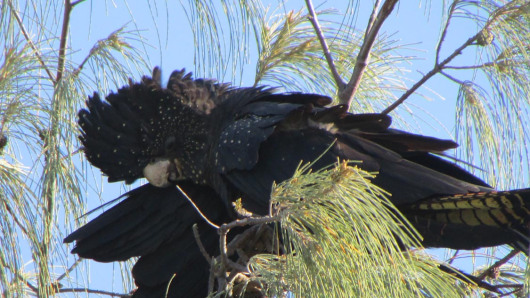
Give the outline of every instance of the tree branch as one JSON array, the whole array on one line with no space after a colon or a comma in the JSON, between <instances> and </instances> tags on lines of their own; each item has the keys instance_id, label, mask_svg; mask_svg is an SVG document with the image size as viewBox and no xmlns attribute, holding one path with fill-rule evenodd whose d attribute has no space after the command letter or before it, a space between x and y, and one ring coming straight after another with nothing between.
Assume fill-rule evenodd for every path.
<instances>
[{"instance_id":1,"label":"tree branch","mask_svg":"<svg viewBox=\"0 0 530 298\"><path fill-rule=\"evenodd\" d=\"M501 266L517 255L520 251L516 249L514 249L507 255L506 256L495 263L490 267L481 273L477 278L482 280L489 276L493 275L500 267Z\"/></svg>"},{"instance_id":2,"label":"tree branch","mask_svg":"<svg viewBox=\"0 0 530 298\"><path fill-rule=\"evenodd\" d=\"M398 0L385 0L374 21L372 17L368 24L363 43L360 49L352 75L345 89L339 93L339 100L341 104L345 104L349 107L357 90L367 65L368 65L372 48L378 33L382 25L393 10ZM373 16L377 8L378 1L374 7Z\"/></svg>"},{"instance_id":3,"label":"tree branch","mask_svg":"<svg viewBox=\"0 0 530 298\"><path fill-rule=\"evenodd\" d=\"M378 10L376 9L380 6L381 0L376 0L376 1L374 4L374 8L369 18L368 24L366 29L365 32L363 39L366 39L366 37L373 27L374 24L377 17Z\"/></svg>"},{"instance_id":4,"label":"tree branch","mask_svg":"<svg viewBox=\"0 0 530 298\"><path fill-rule=\"evenodd\" d=\"M70 0L64 0L64 6L63 21L61 35L60 39L59 52L57 72L56 79L57 84L62 78L64 72L64 68L66 51L66 47L71 11L73 7Z\"/></svg>"},{"instance_id":5,"label":"tree branch","mask_svg":"<svg viewBox=\"0 0 530 298\"><path fill-rule=\"evenodd\" d=\"M472 37L465 42L458 48L448 57L440 63L435 63L435 66L433 68L408 90L397 100L387 108L380 113L387 114L403 103L406 99L434 75L445 69L447 64L453 60L456 56L460 55L463 50L467 47L474 44L484 33L484 31L489 31L491 25L495 22L501 17L508 14L519 11L509 5L513 2L510 2L493 12L492 15L481 30Z\"/></svg>"},{"instance_id":6,"label":"tree branch","mask_svg":"<svg viewBox=\"0 0 530 298\"><path fill-rule=\"evenodd\" d=\"M205 248L200 238L200 237L197 224L194 224L192 227L193 232L197 245L198 243L199 248L205 259L206 259L210 266L212 265L212 258L208 253Z\"/></svg>"},{"instance_id":7,"label":"tree branch","mask_svg":"<svg viewBox=\"0 0 530 298\"><path fill-rule=\"evenodd\" d=\"M439 57L442 45L445 39L446 33L447 35L447 30L450 24L450 22L458 1L454 1L451 5L449 10L447 22L446 22L439 41L436 48L435 65L439 65Z\"/></svg>"},{"instance_id":8,"label":"tree branch","mask_svg":"<svg viewBox=\"0 0 530 298\"><path fill-rule=\"evenodd\" d=\"M318 21L317 15L313 7L311 0L305 0L306 4L309 14L308 18L312 25L318 38L320 43L329 68L337 86L339 93L345 88L346 84L342 79L336 68L331 54L325 38Z\"/></svg>"},{"instance_id":9,"label":"tree branch","mask_svg":"<svg viewBox=\"0 0 530 298\"><path fill-rule=\"evenodd\" d=\"M443 71L440 71L441 74L449 79L454 82L458 84L463 85L464 83L463 81L459 80Z\"/></svg>"},{"instance_id":10,"label":"tree branch","mask_svg":"<svg viewBox=\"0 0 530 298\"><path fill-rule=\"evenodd\" d=\"M243 227L249 225L254 225L265 224L275 222L280 220L280 216L264 216L262 217L251 217L233 221L229 223L224 224L219 228L220 240L219 246L220 244L221 273L219 277L220 288L223 289L227 284L227 279L226 272L229 267L235 268L241 270L236 264L229 260L227 250L228 252L226 240L228 232L233 228L238 227Z\"/></svg>"},{"instance_id":11,"label":"tree branch","mask_svg":"<svg viewBox=\"0 0 530 298\"><path fill-rule=\"evenodd\" d=\"M56 279L56 283L57 283L65 277L71 272L81 263L82 259L83 258L78 258L74 263L73 265L68 268L65 272Z\"/></svg>"},{"instance_id":12,"label":"tree branch","mask_svg":"<svg viewBox=\"0 0 530 298\"><path fill-rule=\"evenodd\" d=\"M445 66L444 69L464 70L474 69L478 69L488 67L493 67L493 66L501 64L502 62L500 63L488 62L478 65L459 66Z\"/></svg>"},{"instance_id":13,"label":"tree branch","mask_svg":"<svg viewBox=\"0 0 530 298\"><path fill-rule=\"evenodd\" d=\"M403 103L406 99L420 87L428 80L433 76L441 71L444 67L447 64L451 61L457 56L460 55L463 50L468 46L475 42L480 34L480 32L474 36L470 38L462 45L457 49L447 58L439 64L436 64L433 69L426 74L417 82L409 89L397 100L387 108L380 113L387 114Z\"/></svg>"},{"instance_id":14,"label":"tree branch","mask_svg":"<svg viewBox=\"0 0 530 298\"><path fill-rule=\"evenodd\" d=\"M52 82L56 83L56 80L52 73L48 68L43 59L39 51L31 39L29 35L25 29L24 25L20 17L17 12L14 8L12 2L13 1L7 1L7 3L12 13L15 18L24 37L34 52L39 62L42 66L45 71Z\"/></svg>"},{"instance_id":15,"label":"tree branch","mask_svg":"<svg viewBox=\"0 0 530 298\"><path fill-rule=\"evenodd\" d=\"M85 1L86 0L78 0L76 1L75 1L71 3L71 7L73 7Z\"/></svg>"}]
</instances>

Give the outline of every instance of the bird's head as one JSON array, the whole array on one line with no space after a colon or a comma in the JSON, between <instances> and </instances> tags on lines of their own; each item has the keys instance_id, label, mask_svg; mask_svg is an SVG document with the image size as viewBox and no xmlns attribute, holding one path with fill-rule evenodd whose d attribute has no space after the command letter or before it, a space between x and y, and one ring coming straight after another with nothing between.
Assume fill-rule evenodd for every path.
<instances>
[{"instance_id":1,"label":"bird's head","mask_svg":"<svg viewBox=\"0 0 530 298\"><path fill-rule=\"evenodd\" d=\"M143 176L153 185L157 187L166 187L183 180L192 180L197 183L202 183L204 179L204 173L203 166L205 162L206 148L205 136L202 130L198 126L196 131L185 129L164 138L163 143L163 153L157 157L152 158L143 169ZM177 138L184 136L186 138Z\"/></svg>"},{"instance_id":2,"label":"bird's head","mask_svg":"<svg viewBox=\"0 0 530 298\"><path fill-rule=\"evenodd\" d=\"M208 132L206 125L208 114L191 105L190 96L201 93L193 91L193 81L187 76L171 76L175 87L180 81L179 90L160 87L159 73L156 68L152 78L144 77L140 83L132 83L107 96L104 102L96 93L87 102L87 108L79 111L79 123L82 131L81 138L87 159L109 177L109 182L125 180L128 184L139 178L145 177L152 184L159 187L164 187L181 180L193 180L200 183L203 179L203 161L206 157L205 149L208 139ZM196 86L203 88L204 84Z\"/></svg>"}]
</instances>

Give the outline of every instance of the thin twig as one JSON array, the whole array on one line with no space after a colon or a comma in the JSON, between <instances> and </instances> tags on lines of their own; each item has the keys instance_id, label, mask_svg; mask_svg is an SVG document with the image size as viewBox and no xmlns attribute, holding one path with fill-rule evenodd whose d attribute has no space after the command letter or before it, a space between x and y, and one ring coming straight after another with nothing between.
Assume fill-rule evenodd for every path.
<instances>
[{"instance_id":1,"label":"thin twig","mask_svg":"<svg viewBox=\"0 0 530 298\"><path fill-rule=\"evenodd\" d=\"M201 252L211 267L212 263L211 262L212 258L208 253L205 248L200 238L200 237L197 224L194 224L192 227L193 232L197 245L198 245Z\"/></svg>"},{"instance_id":2,"label":"thin twig","mask_svg":"<svg viewBox=\"0 0 530 298\"><path fill-rule=\"evenodd\" d=\"M367 34L370 32L373 27L374 24L377 16L378 10L379 5L380 7L381 0L376 0L376 2L374 4L374 8L369 18L368 24L366 29L365 32L363 39L366 39Z\"/></svg>"},{"instance_id":3,"label":"thin twig","mask_svg":"<svg viewBox=\"0 0 530 298\"><path fill-rule=\"evenodd\" d=\"M77 76L82 70L85 64L87 63L89 59L92 55L92 51L91 51L78 66L74 71L73 74L75 74Z\"/></svg>"},{"instance_id":4,"label":"thin twig","mask_svg":"<svg viewBox=\"0 0 530 298\"><path fill-rule=\"evenodd\" d=\"M488 67L492 67L496 65L499 65L499 62L493 63L495 62L488 62L478 65L460 66L445 66L444 69L462 70L477 69Z\"/></svg>"},{"instance_id":5,"label":"thin twig","mask_svg":"<svg viewBox=\"0 0 530 298\"><path fill-rule=\"evenodd\" d=\"M463 81L457 79L443 71L440 72L440 73L449 79L461 85L465 84L464 83Z\"/></svg>"},{"instance_id":6,"label":"thin twig","mask_svg":"<svg viewBox=\"0 0 530 298\"><path fill-rule=\"evenodd\" d=\"M79 1L75 1L71 3L71 7L73 7L85 1L86 0L77 0Z\"/></svg>"},{"instance_id":7,"label":"thin twig","mask_svg":"<svg viewBox=\"0 0 530 298\"><path fill-rule=\"evenodd\" d=\"M220 240L220 255L222 270L221 268L221 273L218 279L221 289L226 287L227 282L226 269L231 266L235 266L235 263L234 263L228 259L227 246L226 241L228 232L233 228L237 227L241 227L249 225L253 225L264 224L275 222L280 220L280 216L264 216L262 217L246 218L233 221L229 223L224 224L219 228ZM241 269L242 268L232 267L233 268Z\"/></svg>"},{"instance_id":8,"label":"thin twig","mask_svg":"<svg viewBox=\"0 0 530 298\"><path fill-rule=\"evenodd\" d=\"M177 188L185 197L192 205L202 218L210 225L216 229L217 229L221 228L208 219L201 211L198 207L186 193L181 189L179 185L176 185Z\"/></svg>"},{"instance_id":9,"label":"thin twig","mask_svg":"<svg viewBox=\"0 0 530 298\"><path fill-rule=\"evenodd\" d=\"M447 262L447 263L451 265L454 261L460 250L455 250L454 254L453 255Z\"/></svg>"},{"instance_id":10,"label":"thin twig","mask_svg":"<svg viewBox=\"0 0 530 298\"><path fill-rule=\"evenodd\" d=\"M78 258L74 263L73 265L68 268L65 272L56 279L56 283L57 283L65 277L71 272L81 263L82 259L83 258Z\"/></svg>"},{"instance_id":11,"label":"thin twig","mask_svg":"<svg viewBox=\"0 0 530 298\"><path fill-rule=\"evenodd\" d=\"M379 11L376 18L373 22L369 22L363 43L359 51L359 53L356 59L356 63L351 77L345 89L341 92L339 94L340 103L348 106L349 107L357 90L367 65L368 65L370 57L370 53L375 42L375 40L382 25L393 10L398 0L386 0ZM374 11L377 9L374 5Z\"/></svg>"},{"instance_id":12,"label":"thin twig","mask_svg":"<svg viewBox=\"0 0 530 298\"><path fill-rule=\"evenodd\" d=\"M56 80L52 73L48 68L43 59L38 49L33 42L30 37L26 30L22 21L16 10L15 10L13 6L12 1L7 1L7 3L12 13L15 18L23 35L30 46L34 52L36 56L43 68L46 72L51 81L55 83L57 81Z\"/></svg>"},{"instance_id":13,"label":"thin twig","mask_svg":"<svg viewBox=\"0 0 530 298\"><path fill-rule=\"evenodd\" d=\"M345 88L346 84L342 79L335 66L332 56L318 20L317 15L313 7L311 0L305 0L306 4L309 14L308 18L312 25L318 38L322 48L325 57L329 68L337 86L340 93L344 88Z\"/></svg>"},{"instance_id":14,"label":"thin twig","mask_svg":"<svg viewBox=\"0 0 530 298\"><path fill-rule=\"evenodd\" d=\"M226 230L229 230L236 227L241 227L251 225L265 224L275 222L280 220L282 218L279 216L263 216L261 217L256 217L240 219L227 223L224 224L220 227L221 233Z\"/></svg>"},{"instance_id":15,"label":"thin twig","mask_svg":"<svg viewBox=\"0 0 530 298\"><path fill-rule=\"evenodd\" d=\"M214 290L215 272L215 267L214 269L215 263L215 259L213 256L209 262L211 264L210 268L210 272L208 282L208 297L212 297L210 295L212 294Z\"/></svg>"},{"instance_id":16,"label":"thin twig","mask_svg":"<svg viewBox=\"0 0 530 298\"><path fill-rule=\"evenodd\" d=\"M38 293L38 287L37 287L30 282L26 280L24 280L24 282L26 285L27 286L35 293Z\"/></svg>"},{"instance_id":17,"label":"thin twig","mask_svg":"<svg viewBox=\"0 0 530 298\"><path fill-rule=\"evenodd\" d=\"M517 10L509 6L511 2L498 9L493 13L491 17L486 23L482 29L477 32L474 36L470 38L465 42L443 61L440 63L435 65L431 71L426 74L397 100L384 110L380 113L387 114L396 108L400 105L413 93L428 80L433 76L443 70L449 62L451 62L456 56L460 55L463 50L470 45L474 44L483 33L484 30L489 30L491 25L495 22L502 16L510 13Z\"/></svg>"},{"instance_id":18,"label":"thin twig","mask_svg":"<svg viewBox=\"0 0 530 298\"><path fill-rule=\"evenodd\" d=\"M397 100L387 108L380 113L383 114L387 114L403 103L406 99L420 87L428 80L433 76L438 73L443 69L445 65L455 58L457 56L461 54L462 50L476 41L480 33L477 33L476 35L470 38L463 44L458 48L447 58L439 64L435 65L435 67L425 75L409 89Z\"/></svg>"},{"instance_id":19,"label":"thin twig","mask_svg":"<svg viewBox=\"0 0 530 298\"><path fill-rule=\"evenodd\" d=\"M470 283L470 282L475 284L479 287L495 293L500 294L501 292L494 286L470 274L463 272L456 268L442 264L439 264L438 268L441 270L454 276L460 280L466 283Z\"/></svg>"},{"instance_id":20,"label":"thin twig","mask_svg":"<svg viewBox=\"0 0 530 298\"><path fill-rule=\"evenodd\" d=\"M56 79L57 84L62 78L64 72L64 68L66 56L66 45L68 36L68 32L70 19L70 15L73 7L70 0L64 0L64 6L63 21L60 40L59 51L58 63Z\"/></svg>"},{"instance_id":21,"label":"thin twig","mask_svg":"<svg viewBox=\"0 0 530 298\"><path fill-rule=\"evenodd\" d=\"M234 271L241 272L247 272L248 274L248 269L247 267L233 261L229 259L227 265L231 268L236 270Z\"/></svg>"},{"instance_id":22,"label":"thin twig","mask_svg":"<svg viewBox=\"0 0 530 298\"><path fill-rule=\"evenodd\" d=\"M19 217L9 204L5 203L4 202L4 206L6 210L10 215L17 225L21 230L25 236L30 237L28 230L25 228L23 224L19 221L18 217Z\"/></svg>"},{"instance_id":23,"label":"thin twig","mask_svg":"<svg viewBox=\"0 0 530 298\"><path fill-rule=\"evenodd\" d=\"M482 280L494 273L498 268L504 264L517 255L520 251L516 249L514 249L507 255L506 256L495 263L486 270L479 275L478 278Z\"/></svg>"},{"instance_id":24,"label":"thin twig","mask_svg":"<svg viewBox=\"0 0 530 298\"><path fill-rule=\"evenodd\" d=\"M227 255L231 255L235 252L237 252L237 248L238 248L243 245L241 244L244 242L248 241L251 235L259 236L258 235L259 232L260 234L260 227L263 225L256 225L250 228L249 228L235 236L227 245Z\"/></svg>"},{"instance_id":25,"label":"thin twig","mask_svg":"<svg viewBox=\"0 0 530 298\"><path fill-rule=\"evenodd\" d=\"M451 5L449 10L448 17L443 30L439 41L436 48L435 65L439 65L439 57L442 45L445 39L447 32L448 27L449 27L452 16L456 7L456 4L460 2L458 1L454 1Z\"/></svg>"},{"instance_id":26,"label":"thin twig","mask_svg":"<svg viewBox=\"0 0 530 298\"><path fill-rule=\"evenodd\" d=\"M173 273L171 277L166 286L165 293L163 297L168 297L170 288L173 281L177 275L176 273Z\"/></svg>"}]
</instances>

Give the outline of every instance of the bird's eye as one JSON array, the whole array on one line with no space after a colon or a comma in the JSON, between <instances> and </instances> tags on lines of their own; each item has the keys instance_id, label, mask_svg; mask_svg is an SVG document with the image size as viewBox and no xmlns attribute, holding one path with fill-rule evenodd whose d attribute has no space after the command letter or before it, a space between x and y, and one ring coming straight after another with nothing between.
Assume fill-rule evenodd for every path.
<instances>
[{"instance_id":1,"label":"bird's eye","mask_svg":"<svg viewBox=\"0 0 530 298\"><path fill-rule=\"evenodd\" d=\"M177 145L177 141L175 137L173 136L171 136L167 138L164 145L164 148L166 152L175 150Z\"/></svg>"}]
</instances>

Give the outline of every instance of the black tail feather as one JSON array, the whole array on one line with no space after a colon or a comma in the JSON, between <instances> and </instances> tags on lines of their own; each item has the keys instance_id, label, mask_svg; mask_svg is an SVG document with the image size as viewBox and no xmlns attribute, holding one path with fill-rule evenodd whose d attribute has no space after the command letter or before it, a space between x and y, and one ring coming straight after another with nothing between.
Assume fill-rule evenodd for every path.
<instances>
[{"instance_id":1,"label":"black tail feather","mask_svg":"<svg viewBox=\"0 0 530 298\"><path fill-rule=\"evenodd\" d=\"M406 215L424 237L424 246L431 247L446 247L456 249L473 249L490 246L509 244L528 254L530 230L530 189L519 189L519 190L472 193L465 195L456 195L430 198L414 204L400 206L401 211Z\"/></svg>"}]
</instances>

